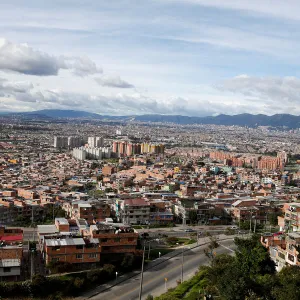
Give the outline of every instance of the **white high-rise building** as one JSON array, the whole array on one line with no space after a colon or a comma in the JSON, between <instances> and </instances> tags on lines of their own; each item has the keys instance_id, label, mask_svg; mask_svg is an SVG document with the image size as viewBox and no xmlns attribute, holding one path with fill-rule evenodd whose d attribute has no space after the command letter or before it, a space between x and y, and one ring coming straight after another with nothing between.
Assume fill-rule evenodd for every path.
<instances>
[{"instance_id":1,"label":"white high-rise building","mask_svg":"<svg viewBox=\"0 0 300 300\"><path fill-rule=\"evenodd\" d=\"M88 137L88 143L89 147L93 148L96 147L102 147L104 145L104 141L103 137Z\"/></svg>"},{"instance_id":2,"label":"white high-rise building","mask_svg":"<svg viewBox=\"0 0 300 300\"><path fill-rule=\"evenodd\" d=\"M107 147L81 147L79 148L74 148L73 151L73 157L75 157L77 159L82 160L89 159L100 160L104 158L111 158L111 149Z\"/></svg>"}]
</instances>

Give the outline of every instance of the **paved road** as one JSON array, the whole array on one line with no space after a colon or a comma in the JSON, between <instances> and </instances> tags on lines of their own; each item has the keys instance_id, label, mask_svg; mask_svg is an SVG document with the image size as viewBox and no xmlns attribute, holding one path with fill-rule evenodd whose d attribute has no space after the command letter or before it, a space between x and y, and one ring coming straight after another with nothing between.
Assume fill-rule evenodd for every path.
<instances>
[{"instance_id":1,"label":"paved road","mask_svg":"<svg viewBox=\"0 0 300 300\"><path fill-rule=\"evenodd\" d=\"M209 232L212 234L219 234L224 233L224 231L231 225L227 226L223 225L219 226L196 226L188 227L180 225L177 226L172 228L166 228L138 229L136 230L140 233L146 232L149 233L151 237L158 237L158 234L164 234L169 236L184 237L189 237L192 232L185 232L184 229L186 228L190 228L194 230L196 231L194 232ZM37 228L24 227L23 230L24 241L30 241L34 240L37 241Z\"/></svg>"},{"instance_id":2,"label":"paved road","mask_svg":"<svg viewBox=\"0 0 300 300\"><path fill-rule=\"evenodd\" d=\"M181 275L181 256L177 256L163 263L144 272L143 295L142 299L146 298L148 294L152 294L153 296L157 296L161 294L165 291L165 278L167 278L167 288L174 287L176 286L176 280L180 279ZM97 295L89 298L93 300L102 300L106 299L113 300L138 300L140 279L140 274L107 290ZM184 254L184 280L191 278L197 270L199 265L203 265L208 263L208 258L204 255L203 250L206 246L203 246L186 251ZM229 253L233 252L234 246L233 239L219 242L222 246L215 250L218 253Z\"/></svg>"}]
</instances>

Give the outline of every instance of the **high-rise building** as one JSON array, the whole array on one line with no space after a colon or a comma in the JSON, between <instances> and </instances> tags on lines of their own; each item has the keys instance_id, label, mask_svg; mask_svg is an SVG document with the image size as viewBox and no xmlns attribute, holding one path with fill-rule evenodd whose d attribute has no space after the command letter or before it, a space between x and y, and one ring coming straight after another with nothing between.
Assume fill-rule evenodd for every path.
<instances>
[{"instance_id":1,"label":"high-rise building","mask_svg":"<svg viewBox=\"0 0 300 300\"><path fill-rule=\"evenodd\" d=\"M103 137L88 137L88 143L89 147L93 148L96 147L103 147L104 143L104 141Z\"/></svg>"},{"instance_id":2,"label":"high-rise building","mask_svg":"<svg viewBox=\"0 0 300 300\"><path fill-rule=\"evenodd\" d=\"M55 136L54 139L54 147L57 148L67 148L68 146L68 137L62 136Z\"/></svg>"},{"instance_id":3,"label":"high-rise building","mask_svg":"<svg viewBox=\"0 0 300 300\"><path fill-rule=\"evenodd\" d=\"M82 144L82 139L79 137L74 136L70 136L69 138L68 136L68 148L71 149L75 148L76 147L80 147Z\"/></svg>"},{"instance_id":4,"label":"high-rise building","mask_svg":"<svg viewBox=\"0 0 300 300\"><path fill-rule=\"evenodd\" d=\"M81 147L79 148L74 148L73 151L73 157L80 160L91 159L100 160L104 158L111 158L111 149L107 147Z\"/></svg>"}]
</instances>

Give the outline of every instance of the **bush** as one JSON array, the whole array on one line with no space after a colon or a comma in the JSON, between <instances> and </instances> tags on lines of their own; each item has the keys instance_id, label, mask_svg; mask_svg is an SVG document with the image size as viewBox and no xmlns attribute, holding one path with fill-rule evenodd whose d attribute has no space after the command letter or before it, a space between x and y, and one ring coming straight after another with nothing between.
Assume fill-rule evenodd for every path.
<instances>
[{"instance_id":1,"label":"bush","mask_svg":"<svg viewBox=\"0 0 300 300\"><path fill-rule=\"evenodd\" d=\"M168 244L174 245L178 242L178 238L176 237L168 237L166 241L167 241Z\"/></svg>"},{"instance_id":2,"label":"bush","mask_svg":"<svg viewBox=\"0 0 300 300\"><path fill-rule=\"evenodd\" d=\"M62 273L71 272L73 269L73 267L71 263L65 262L50 262L47 266L47 267L51 272L52 274L57 273Z\"/></svg>"}]
</instances>

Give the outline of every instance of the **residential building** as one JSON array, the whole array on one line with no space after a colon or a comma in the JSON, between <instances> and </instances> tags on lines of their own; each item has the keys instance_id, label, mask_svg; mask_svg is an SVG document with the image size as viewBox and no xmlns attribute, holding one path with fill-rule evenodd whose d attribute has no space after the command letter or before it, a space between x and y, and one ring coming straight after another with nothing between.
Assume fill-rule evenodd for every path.
<instances>
[{"instance_id":1,"label":"residential building","mask_svg":"<svg viewBox=\"0 0 300 300\"><path fill-rule=\"evenodd\" d=\"M121 200L117 201L117 206L119 205L118 209L117 210L119 214L120 220L125 224L148 224L149 222L150 210L150 206L149 202L146 202L145 199L139 198L135 198L137 199L131 199Z\"/></svg>"}]
</instances>

